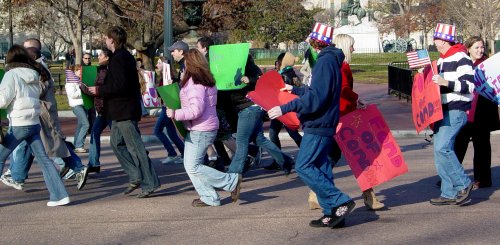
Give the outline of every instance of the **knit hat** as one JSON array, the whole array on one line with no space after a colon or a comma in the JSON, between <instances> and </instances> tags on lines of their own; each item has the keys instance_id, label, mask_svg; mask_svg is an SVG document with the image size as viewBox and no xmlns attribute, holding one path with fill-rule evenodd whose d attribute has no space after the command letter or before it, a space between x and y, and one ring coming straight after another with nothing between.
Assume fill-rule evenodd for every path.
<instances>
[{"instance_id":1,"label":"knit hat","mask_svg":"<svg viewBox=\"0 0 500 245\"><path fill-rule=\"evenodd\" d=\"M292 53L288 52L286 52L283 58L281 63L281 67L284 68L289 66L293 66L295 63L295 57Z\"/></svg>"},{"instance_id":2,"label":"knit hat","mask_svg":"<svg viewBox=\"0 0 500 245\"><path fill-rule=\"evenodd\" d=\"M322 42L328 45L332 45L333 35L333 31L334 31L333 27L320 23L316 23L314 27L312 32L310 33L309 38Z\"/></svg>"},{"instance_id":3,"label":"knit hat","mask_svg":"<svg viewBox=\"0 0 500 245\"><path fill-rule=\"evenodd\" d=\"M436 28L435 30L434 39L438 39L443 40L449 42L456 42L456 38L455 40L456 34L456 29L454 25L444 24L442 23L438 23Z\"/></svg>"}]
</instances>

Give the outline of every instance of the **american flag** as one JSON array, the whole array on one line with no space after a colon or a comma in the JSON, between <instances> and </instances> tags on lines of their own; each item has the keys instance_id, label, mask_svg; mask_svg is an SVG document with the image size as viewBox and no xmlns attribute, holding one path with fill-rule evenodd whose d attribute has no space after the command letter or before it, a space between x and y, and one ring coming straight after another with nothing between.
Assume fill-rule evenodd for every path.
<instances>
[{"instance_id":1,"label":"american flag","mask_svg":"<svg viewBox=\"0 0 500 245\"><path fill-rule=\"evenodd\" d=\"M66 78L66 82L69 83L78 83L80 82L80 78L76 75L74 71L70 70L65 70Z\"/></svg>"},{"instance_id":2,"label":"american flag","mask_svg":"<svg viewBox=\"0 0 500 245\"><path fill-rule=\"evenodd\" d=\"M421 49L423 50L419 50L406 53L408 60L409 68L411 69L420 67L425 66L432 63L431 62L427 49Z\"/></svg>"}]
</instances>

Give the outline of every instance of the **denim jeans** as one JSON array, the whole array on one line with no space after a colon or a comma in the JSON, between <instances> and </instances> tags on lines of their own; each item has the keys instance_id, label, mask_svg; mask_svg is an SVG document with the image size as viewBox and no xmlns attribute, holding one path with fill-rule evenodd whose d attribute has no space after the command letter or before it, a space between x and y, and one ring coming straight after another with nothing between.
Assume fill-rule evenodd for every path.
<instances>
[{"instance_id":1,"label":"denim jeans","mask_svg":"<svg viewBox=\"0 0 500 245\"><path fill-rule=\"evenodd\" d=\"M10 160L12 164L10 165L11 175L14 180L19 183L24 183L33 162L34 156L33 158L32 151L26 142L27 141L22 141L14 150L10 156ZM66 144L71 155L64 158L60 158L64 164L60 167L68 166L72 172L77 172L81 171L84 167L79 156L76 155L66 141ZM61 161L55 161L55 157L51 159L53 159L56 164Z\"/></svg>"},{"instance_id":2,"label":"denim jeans","mask_svg":"<svg viewBox=\"0 0 500 245\"><path fill-rule=\"evenodd\" d=\"M152 191L160 186L159 180L143 143L141 137L136 121L127 120L125 121L112 121L110 142L113 150L116 156L124 170L129 176L129 180L130 184L140 184L143 191Z\"/></svg>"},{"instance_id":3,"label":"denim jeans","mask_svg":"<svg viewBox=\"0 0 500 245\"><path fill-rule=\"evenodd\" d=\"M209 131L205 132L197 131L190 131L187 135L185 141L185 145L184 166L187 173L201 200L205 203L212 206L220 206L220 197L214 188L218 188L227 191L232 191L236 187L238 179L238 174L234 173L224 173L210 167L204 165L204 160L207 149L214 141L218 131Z\"/></svg>"},{"instance_id":4,"label":"denim jeans","mask_svg":"<svg viewBox=\"0 0 500 245\"><path fill-rule=\"evenodd\" d=\"M162 109L154 127L154 134L161 142L166 150L167 150L168 156L173 157L177 156L177 154L171 143L169 139L175 144L182 156L183 156L184 152L184 143L179 137L175 126L171 119L166 116L166 108L162 106ZM163 131L166 127L168 138Z\"/></svg>"},{"instance_id":5,"label":"denim jeans","mask_svg":"<svg viewBox=\"0 0 500 245\"><path fill-rule=\"evenodd\" d=\"M87 110L82 106L84 105L80 105L78 106L72 107L72 110L75 115L77 119L77 126L75 132L74 138L74 142L73 143L76 148L84 148L85 138L89 128L88 114Z\"/></svg>"},{"instance_id":6,"label":"denim jeans","mask_svg":"<svg viewBox=\"0 0 500 245\"><path fill-rule=\"evenodd\" d=\"M441 196L447 198L456 198L458 192L464 189L471 184L471 181L466 174L455 153L454 148L455 140L460 130L467 122L467 116L465 112L460 110L443 110L443 119L435 123L434 130L434 154L436 170L441 179Z\"/></svg>"},{"instance_id":7,"label":"denim jeans","mask_svg":"<svg viewBox=\"0 0 500 245\"><path fill-rule=\"evenodd\" d=\"M233 173L242 173L248 152L248 146L250 142L255 142L256 145L261 147L268 152L277 163L282 166L287 163L291 164L293 160L287 155L282 152L277 146L264 136L263 131L263 117L264 113L260 107L256 106L251 106L242 110L238 113L238 117L236 137L236 143L237 147L231 163L228 169L228 172Z\"/></svg>"},{"instance_id":8,"label":"denim jeans","mask_svg":"<svg viewBox=\"0 0 500 245\"><path fill-rule=\"evenodd\" d=\"M42 171L45 183L50 194L49 201L57 201L69 196L64 185L53 163L49 158L46 153L39 135L40 131L40 124L35 125L25 126L14 126L10 127L5 137L3 144L0 144L0 173L3 173L4 165L6 160L14 149L25 139L33 152Z\"/></svg>"},{"instance_id":9,"label":"denim jeans","mask_svg":"<svg viewBox=\"0 0 500 245\"><path fill-rule=\"evenodd\" d=\"M325 215L331 215L332 209L350 200L350 197L342 192L335 186L333 176L331 163L328 159L327 155L333 141L333 137L327 137L304 133L301 145L297 156L295 169L302 180L310 189L316 193L319 203L322 208Z\"/></svg>"},{"instance_id":10,"label":"denim jeans","mask_svg":"<svg viewBox=\"0 0 500 245\"><path fill-rule=\"evenodd\" d=\"M111 122L106 119L101 115L97 115L94 121L91 132L89 150L89 162L88 166L91 167L96 167L100 166L100 145L101 143L100 138L103 131L106 127L107 125L110 129L111 127Z\"/></svg>"},{"instance_id":11,"label":"denim jeans","mask_svg":"<svg viewBox=\"0 0 500 245\"><path fill-rule=\"evenodd\" d=\"M272 119L270 124L269 131L269 137L272 142L279 148L281 149L281 146L279 138L279 133L284 126L289 135L296 144L296 145L300 147L300 142L301 144L302 137L299 133L298 130L293 130L283 125L283 123L276 119Z\"/></svg>"}]
</instances>

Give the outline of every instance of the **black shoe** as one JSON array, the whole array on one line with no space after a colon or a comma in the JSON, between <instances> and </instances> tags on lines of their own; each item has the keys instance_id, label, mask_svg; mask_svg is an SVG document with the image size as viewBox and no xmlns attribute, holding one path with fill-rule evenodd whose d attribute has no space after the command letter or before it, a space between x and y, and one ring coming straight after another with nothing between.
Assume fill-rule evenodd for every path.
<instances>
[{"instance_id":1,"label":"black shoe","mask_svg":"<svg viewBox=\"0 0 500 245\"><path fill-rule=\"evenodd\" d=\"M252 167L254 164L255 166L255 158L249 155L248 155L245 161L244 166L242 173L244 174L249 171Z\"/></svg>"},{"instance_id":2,"label":"black shoe","mask_svg":"<svg viewBox=\"0 0 500 245\"><path fill-rule=\"evenodd\" d=\"M264 167L265 170L273 171L277 171L281 170L281 169L280 165L276 162L274 161L269 165Z\"/></svg>"},{"instance_id":3,"label":"black shoe","mask_svg":"<svg viewBox=\"0 0 500 245\"><path fill-rule=\"evenodd\" d=\"M61 170L59 174L61 178L65 176L67 176L65 175L69 172L70 168L66 166L64 166Z\"/></svg>"},{"instance_id":4,"label":"black shoe","mask_svg":"<svg viewBox=\"0 0 500 245\"><path fill-rule=\"evenodd\" d=\"M430 204L439 206L442 205L456 205L457 203L456 199L451 199L443 197L439 196L441 197L435 198L430 199Z\"/></svg>"},{"instance_id":5,"label":"black shoe","mask_svg":"<svg viewBox=\"0 0 500 245\"><path fill-rule=\"evenodd\" d=\"M194 199L192 203L192 206L195 207L206 207L211 206L198 199Z\"/></svg>"},{"instance_id":6,"label":"black shoe","mask_svg":"<svg viewBox=\"0 0 500 245\"><path fill-rule=\"evenodd\" d=\"M332 220L332 216L328 216L326 215L317 220L313 220L310 222L310 226L313 227L330 227L333 229L337 228L341 228L345 226L345 219L342 220L337 224L333 226L330 226L329 222Z\"/></svg>"},{"instance_id":7,"label":"black shoe","mask_svg":"<svg viewBox=\"0 0 500 245\"><path fill-rule=\"evenodd\" d=\"M138 184L129 184L129 185L123 192L124 196L125 195L129 194L140 187L140 185Z\"/></svg>"},{"instance_id":8,"label":"black shoe","mask_svg":"<svg viewBox=\"0 0 500 245\"><path fill-rule=\"evenodd\" d=\"M456 204L460 205L461 204L465 202L470 198L470 194L473 188L473 183L471 183L471 184L462 190L458 192L456 202Z\"/></svg>"},{"instance_id":9,"label":"black shoe","mask_svg":"<svg viewBox=\"0 0 500 245\"><path fill-rule=\"evenodd\" d=\"M90 166L92 167L88 167L88 173L100 173L100 166Z\"/></svg>"},{"instance_id":10,"label":"black shoe","mask_svg":"<svg viewBox=\"0 0 500 245\"><path fill-rule=\"evenodd\" d=\"M352 200L350 200L332 209L332 219L333 217L332 223L330 227L334 227L345 219L346 216L352 211L355 206L355 202Z\"/></svg>"},{"instance_id":11,"label":"black shoe","mask_svg":"<svg viewBox=\"0 0 500 245\"><path fill-rule=\"evenodd\" d=\"M285 176L287 176L291 173L292 169L292 168L294 164L293 160L290 160L290 162L285 162L283 166L283 170L285 174Z\"/></svg>"}]
</instances>

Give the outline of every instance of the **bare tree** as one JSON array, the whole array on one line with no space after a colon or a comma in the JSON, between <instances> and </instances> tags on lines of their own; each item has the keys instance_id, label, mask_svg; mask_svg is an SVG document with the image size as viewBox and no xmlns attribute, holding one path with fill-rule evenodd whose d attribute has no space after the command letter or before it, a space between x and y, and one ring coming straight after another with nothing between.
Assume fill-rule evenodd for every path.
<instances>
[{"instance_id":1,"label":"bare tree","mask_svg":"<svg viewBox=\"0 0 500 245\"><path fill-rule=\"evenodd\" d=\"M495 49L494 45L495 35L500 29L500 0L446 0L446 6L451 18L459 23L463 27L463 31L469 36L478 35L485 39L489 45L491 54L495 53Z\"/></svg>"}]
</instances>

